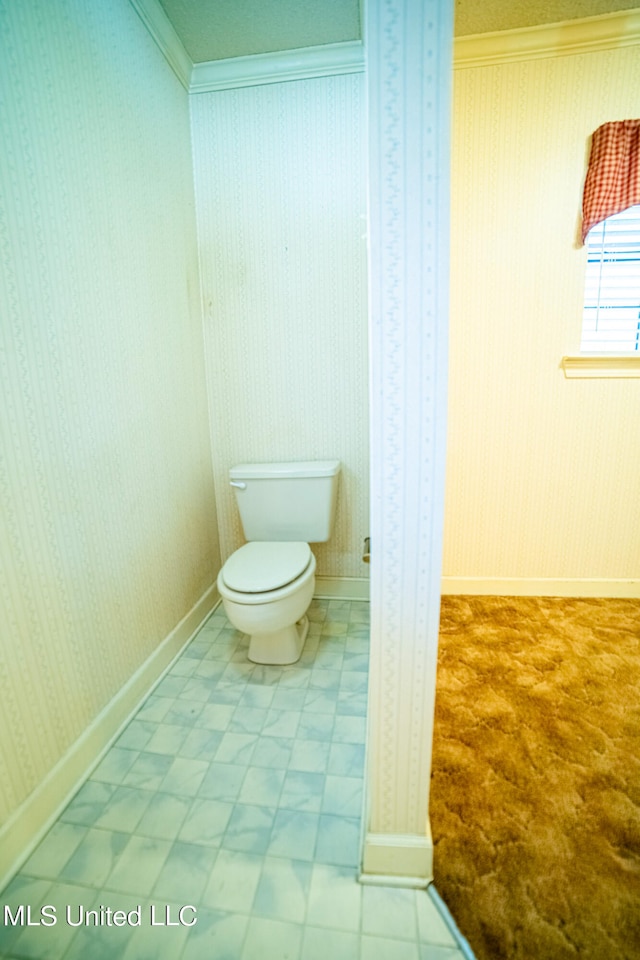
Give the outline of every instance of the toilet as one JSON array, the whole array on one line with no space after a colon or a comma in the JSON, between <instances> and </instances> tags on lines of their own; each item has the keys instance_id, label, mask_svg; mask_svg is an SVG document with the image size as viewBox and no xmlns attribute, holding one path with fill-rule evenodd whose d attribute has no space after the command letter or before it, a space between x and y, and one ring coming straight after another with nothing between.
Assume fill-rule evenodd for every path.
<instances>
[{"instance_id":1,"label":"toilet","mask_svg":"<svg viewBox=\"0 0 640 960\"><path fill-rule=\"evenodd\" d=\"M281 665L294 663L300 658L309 627L306 613L314 593L316 561L308 543L328 541L331 533L335 514L340 464L338 460L240 464L230 470L230 482L233 487L245 537L248 541L228 558L218 575L217 584L227 618L236 629L250 635L248 658L255 663Z\"/></svg>"}]
</instances>

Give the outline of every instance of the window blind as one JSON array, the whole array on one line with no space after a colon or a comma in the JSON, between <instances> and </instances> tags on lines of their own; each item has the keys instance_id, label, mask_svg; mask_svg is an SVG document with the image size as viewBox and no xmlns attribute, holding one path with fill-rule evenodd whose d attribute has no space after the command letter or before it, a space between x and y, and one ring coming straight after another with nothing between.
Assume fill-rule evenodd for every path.
<instances>
[{"instance_id":1,"label":"window blind","mask_svg":"<svg viewBox=\"0 0 640 960\"><path fill-rule=\"evenodd\" d=\"M584 353L640 353L640 205L635 205L599 223L590 230L587 239L587 263L581 349Z\"/></svg>"}]
</instances>

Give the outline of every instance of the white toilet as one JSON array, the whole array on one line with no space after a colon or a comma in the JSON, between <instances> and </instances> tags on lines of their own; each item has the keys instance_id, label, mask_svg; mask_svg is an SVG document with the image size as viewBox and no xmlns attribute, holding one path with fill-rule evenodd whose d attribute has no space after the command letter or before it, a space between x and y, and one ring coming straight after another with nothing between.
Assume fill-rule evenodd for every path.
<instances>
[{"instance_id":1,"label":"white toilet","mask_svg":"<svg viewBox=\"0 0 640 960\"><path fill-rule=\"evenodd\" d=\"M235 628L250 635L248 656L251 661L263 664L291 664L299 659L308 630L307 611L314 593L316 561L308 542L323 542L329 539L334 521L340 461L332 460L258 464L243 464L230 469L231 484L234 490L247 543L230 556L219 573L217 585L227 617Z\"/></svg>"}]
</instances>

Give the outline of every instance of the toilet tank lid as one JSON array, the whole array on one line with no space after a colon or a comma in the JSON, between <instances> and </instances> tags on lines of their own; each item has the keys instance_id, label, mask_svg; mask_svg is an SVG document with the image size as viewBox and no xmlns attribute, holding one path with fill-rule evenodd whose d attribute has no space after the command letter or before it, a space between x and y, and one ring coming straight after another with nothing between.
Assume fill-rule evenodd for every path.
<instances>
[{"instance_id":1,"label":"toilet tank lid","mask_svg":"<svg viewBox=\"0 0 640 960\"><path fill-rule=\"evenodd\" d=\"M231 479L251 479L319 477L334 476L339 472L341 465L339 460L320 460L316 461L285 462L263 463L246 463L237 465L231 468L229 472Z\"/></svg>"}]
</instances>

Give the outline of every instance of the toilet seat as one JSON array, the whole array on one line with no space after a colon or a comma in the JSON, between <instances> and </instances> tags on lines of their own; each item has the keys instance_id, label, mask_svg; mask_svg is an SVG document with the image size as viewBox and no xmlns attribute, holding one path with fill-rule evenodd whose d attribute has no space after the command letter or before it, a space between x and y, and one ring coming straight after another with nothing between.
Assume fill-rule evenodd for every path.
<instances>
[{"instance_id":1,"label":"toilet seat","mask_svg":"<svg viewBox=\"0 0 640 960\"><path fill-rule=\"evenodd\" d=\"M258 595L270 594L274 591L280 591L297 580L308 569L312 556L309 545L305 542L283 542L253 541L238 549L225 563L220 573L221 579L227 589L235 594L251 596L250 602Z\"/></svg>"}]
</instances>

